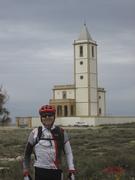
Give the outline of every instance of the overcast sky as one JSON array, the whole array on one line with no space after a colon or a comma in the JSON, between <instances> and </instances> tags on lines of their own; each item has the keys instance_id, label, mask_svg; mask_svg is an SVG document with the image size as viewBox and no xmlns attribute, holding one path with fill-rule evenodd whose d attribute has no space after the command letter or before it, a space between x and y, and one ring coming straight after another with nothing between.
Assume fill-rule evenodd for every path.
<instances>
[{"instance_id":1,"label":"overcast sky","mask_svg":"<svg viewBox=\"0 0 135 180\"><path fill-rule=\"evenodd\" d=\"M67 84L73 84L73 41L77 39L84 23L86 24L92 37L98 44L98 87L104 87L107 92L107 115L135 115L135 0L61 0L0 0L0 83L7 92L10 98L6 105L10 112L12 117L19 116L37 116L40 105L48 103L50 98L52 98L52 89L54 85Z\"/></svg>"}]
</instances>

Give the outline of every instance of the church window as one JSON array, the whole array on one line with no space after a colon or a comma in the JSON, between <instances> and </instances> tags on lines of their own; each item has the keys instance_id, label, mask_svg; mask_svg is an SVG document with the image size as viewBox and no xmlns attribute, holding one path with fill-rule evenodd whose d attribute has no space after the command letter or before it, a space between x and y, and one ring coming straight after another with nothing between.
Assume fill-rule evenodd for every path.
<instances>
[{"instance_id":1,"label":"church window","mask_svg":"<svg viewBox=\"0 0 135 180\"><path fill-rule=\"evenodd\" d=\"M101 99L101 96L99 96L99 99Z\"/></svg>"},{"instance_id":2,"label":"church window","mask_svg":"<svg viewBox=\"0 0 135 180\"><path fill-rule=\"evenodd\" d=\"M74 114L74 108L72 104L71 106L71 116L75 115Z\"/></svg>"},{"instance_id":3,"label":"church window","mask_svg":"<svg viewBox=\"0 0 135 180\"><path fill-rule=\"evenodd\" d=\"M81 74L80 79L83 79L83 76Z\"/></svg>"},{"instance_id":4,"label":"church window","mask_svg":"<svg viewBox=\"0 0 135 180\"><path fill-rule=\"evenodd\" d=\"M83 63L83 61L80 61L80 65L84 64Z\"/></svg>"},{"instance_id":5,"label":"church window","mask_svg":"<svg viewBox=\"0 0 135 180\"><path fill-rule=\"evenodd\" d=\"M63 99L66 99L67 97L66 91L63 91L62 94L63 95Z\"/></svg>"},{"instance_id":6,"label":"church window","mask_svg":"<svg viewBox=\"0 0 135 180\"><path fill-rule=\"evenodd\" d=\"M57 108L57 116L60 117L62 116L62 106L58 105Z\"/></svg>"},{"instance_id":7,"label":"church window","mask_svg":"<svg viewBox=\"0 0 135 180\"><path fill-rule=\"evenodd\" d=\"M64 117L67 117L68 115L68 108L65 104L64 109Z\"/></svg>"},{"instance_id":8,"label":"church window","mask_svg":"<svg viewBox=\"0 0 135 180\"><path fill-rule=\"evenodd\" d=\"M80 46L80 57L83 57L83 46Z\"/></svg>"},{"instance_id":9,"label":"church window","mask_svg":"<svg viewBox=\"0 0 135 180\"><path fill-rule=\"evenodd\" d=\"M99 115L101 115L102 111L100 107L99 110Z\"/></svg>"},{"instance_id":10,"label":"church window","mask_svg":"<svg viewBox=\"0 0 135 180\"><path fill-rule=\"evenodd\" d=\"M92 46L92 57L96 56L94 54L94 46Z\"/></svg>"}]
</instances>

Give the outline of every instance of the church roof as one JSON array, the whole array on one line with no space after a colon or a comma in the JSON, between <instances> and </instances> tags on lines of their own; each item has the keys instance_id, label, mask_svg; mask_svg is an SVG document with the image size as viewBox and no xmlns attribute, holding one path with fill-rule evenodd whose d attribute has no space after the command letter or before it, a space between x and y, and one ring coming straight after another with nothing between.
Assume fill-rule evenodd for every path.
<instances>
[{"instance_id":1,"label":"church roof","mask_svg":"<svg viewBox=\"0 0 135 180\"><path fill-rule=\"evenodd\" d=\"M68 89L75 89L75 85L73 84L68 85L70 84L66 85L55 85L53 89L53 90L57 90Z\"/></svg>"},{"instance_id":2,"label":"church roof","mask_svg":"<svg viewBox=\"0 0 135 180\"><path fill-rule=\"evenodd\" d=\"M88 40L93 41L89 32L86 25L85 23L80 34L78 40Z\"/></svg>"}]
</instances>

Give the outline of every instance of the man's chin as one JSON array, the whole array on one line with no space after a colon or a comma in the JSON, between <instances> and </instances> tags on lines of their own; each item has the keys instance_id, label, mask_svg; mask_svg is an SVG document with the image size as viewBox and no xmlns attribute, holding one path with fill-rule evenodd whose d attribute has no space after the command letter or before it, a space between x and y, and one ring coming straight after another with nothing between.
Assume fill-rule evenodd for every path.
<instances>
[{"instance_id":1,"label":"man's chin","mask_svg":"<svg viewBox=\"0 0 135 180\"><path fill-rule=\"evenodd\" d=\"M51 129L51 125L44 125L45 128L50 129Z\"/></svg>"}]
</instances>

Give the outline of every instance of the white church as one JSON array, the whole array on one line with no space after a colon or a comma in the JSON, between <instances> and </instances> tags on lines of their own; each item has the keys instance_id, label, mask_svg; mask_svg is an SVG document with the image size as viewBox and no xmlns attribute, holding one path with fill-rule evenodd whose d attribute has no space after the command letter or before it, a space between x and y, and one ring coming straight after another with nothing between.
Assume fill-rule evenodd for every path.
<instances>
[{"instance_id":1,"label":"white church","mask_svg":"<svg viewBox=\"0 0 135 180\"><path fill-rule=\"evenodd\" d=\"M93 40L86 26L86 24L84 24L83 28L77 40L74 41L74 84L68 85L55 85L53 89L53 99L50 100L50 104L55 106L56 108L56 115L57 117L84 116L88 117L93 116L105 116L106 112L105 92L104 88L99 88L98 85L97 59L97 45L96 41Z\"/></svg>"},{"instance_id":2,"label":"white church","mask_svg":"<svg viewBox=\"0 0 135 180\"><path fill-rule=\"evenodd\" d=\"M55 124L63 126L75 126L76 124L81 125L96 126L104 124L119 124L130 123L135 122L135 117L131 116L107 116L106 109L106 92L104 88L98 87L98 83L97 60L97 43L92 38L85 24L84 25L81 32L78 38L73 42L74 48L74 83L67 85L55 85L53 88L53 96L51 100L50 98L49 104L54 105L56 109L56 117ZM34 117L28 116L30 117L16 117L16 126L32 127L36 127L42 124L41 123L39 117Z\"/></svg>"}]
</instances>

